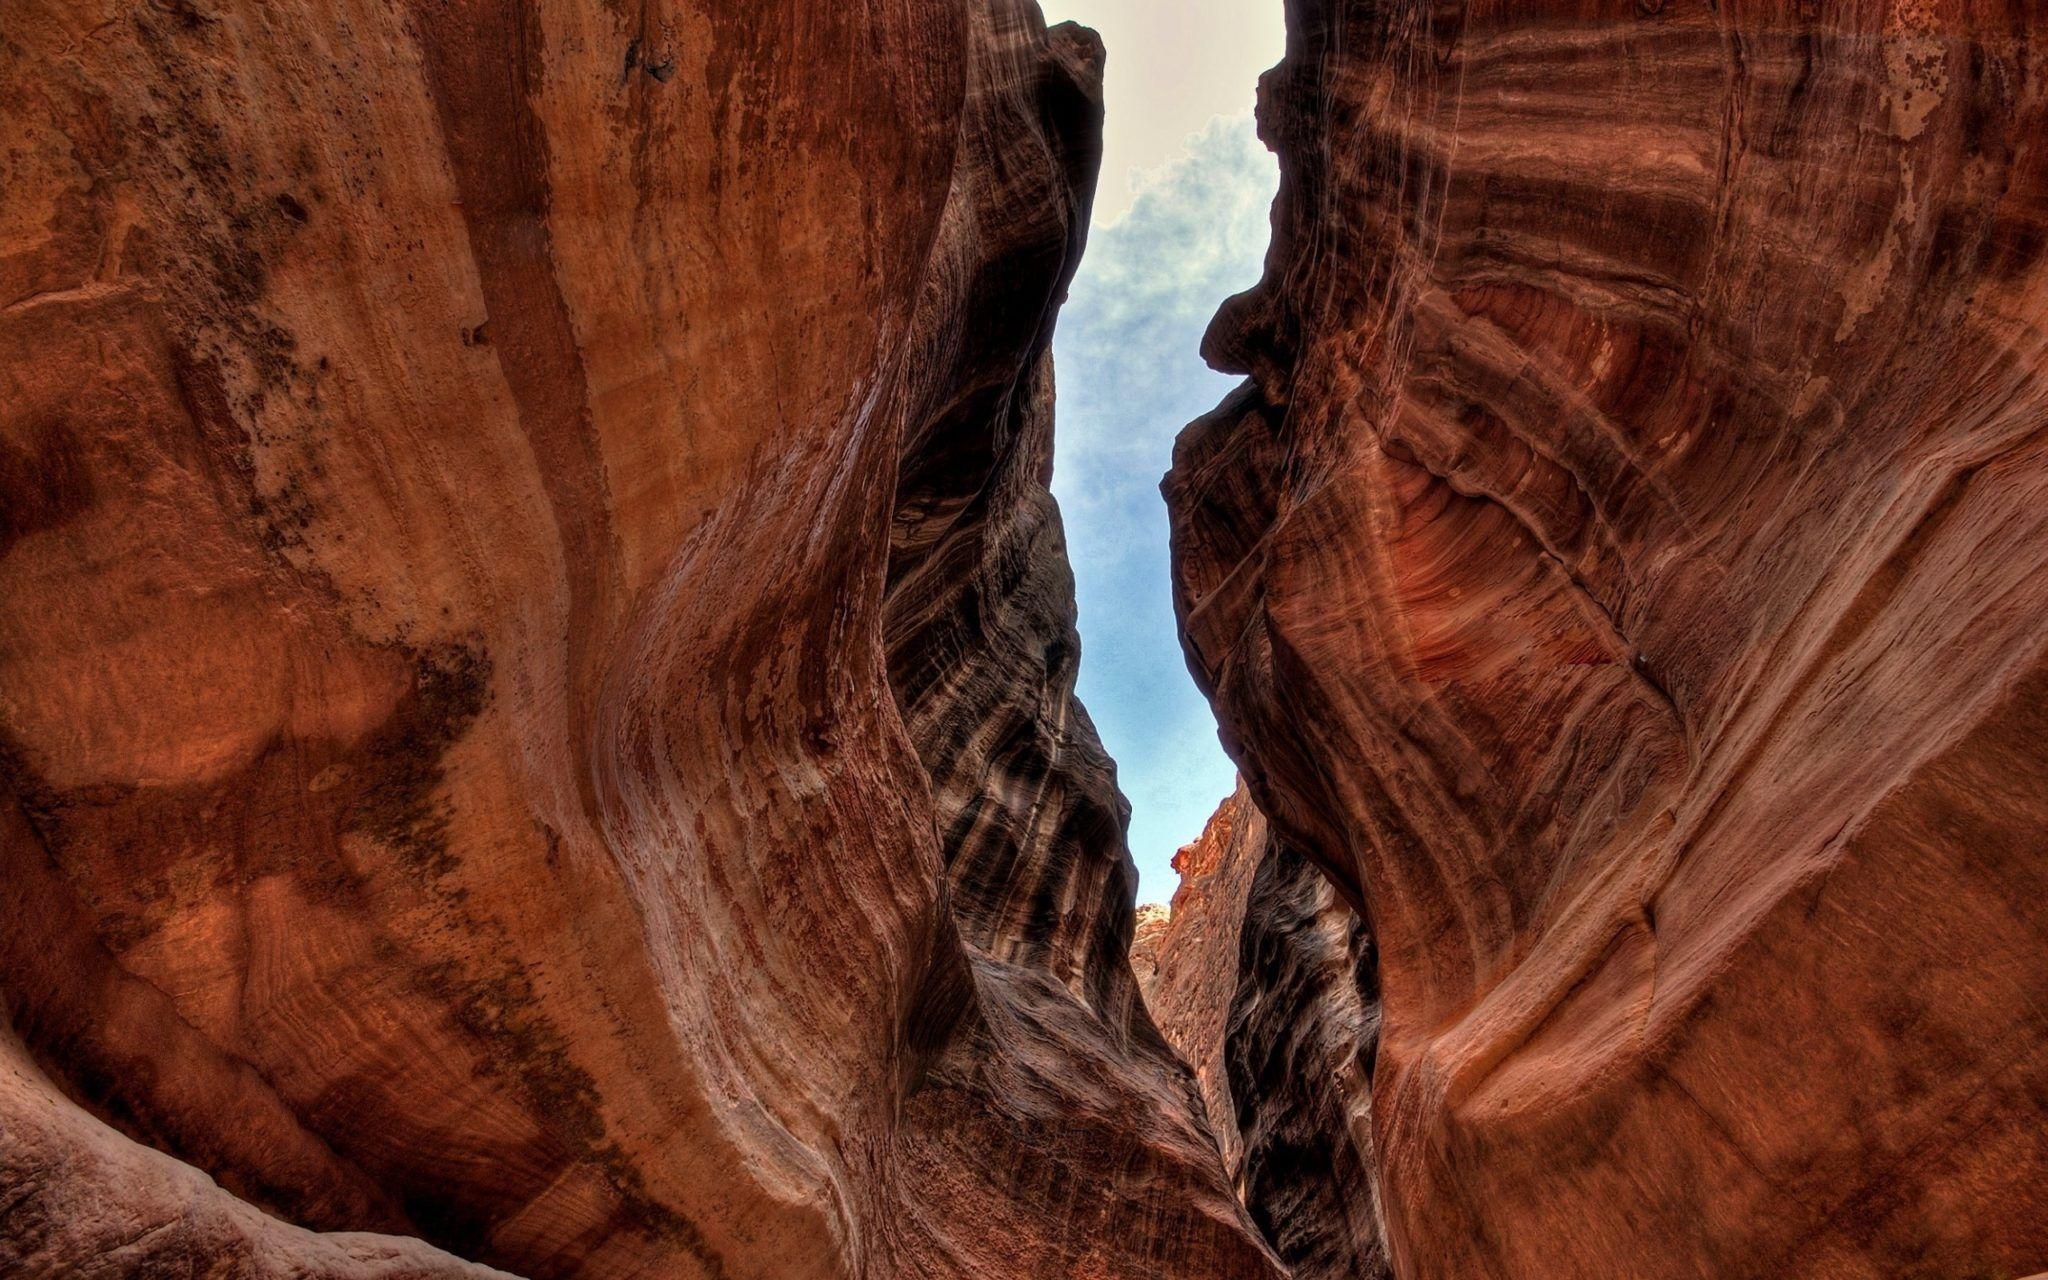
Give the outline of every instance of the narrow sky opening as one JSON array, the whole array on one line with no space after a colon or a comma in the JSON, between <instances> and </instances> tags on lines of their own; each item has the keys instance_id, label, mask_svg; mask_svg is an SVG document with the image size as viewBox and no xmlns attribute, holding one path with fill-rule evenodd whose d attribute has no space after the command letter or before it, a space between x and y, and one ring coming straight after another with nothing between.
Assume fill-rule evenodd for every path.
<instances>
[{"instance_id":1,"label":"narrow sky opening","mask_svg":"<svg viewBox=\"0 0 2048 1280\"><path fill-rule=\"evenodd\" d=\"M1222 299L1257 282L1269 236L1268 210L1277 184L1277 164L1256 138L1252 115L1258 76L1282 56L1282 0L1041 0L1049 22L1076 20L1099 31L1108 50L1105 154L1090 243L1054 336L1058 417L1054 491L1062 506L1075 575L1083 650L1079 687L1133 806L1130 843L1141 876L1140 901L1164 901L1177 884L1169 863L1232 788L1235 769L1219 747L1212 713L1187 674L1175 630L1169 577L1167 516L1157 488L1179 428L1220 401L1234 381L1205 368L1198 351L1201 334Z\"/></svg>"}]
</instances>

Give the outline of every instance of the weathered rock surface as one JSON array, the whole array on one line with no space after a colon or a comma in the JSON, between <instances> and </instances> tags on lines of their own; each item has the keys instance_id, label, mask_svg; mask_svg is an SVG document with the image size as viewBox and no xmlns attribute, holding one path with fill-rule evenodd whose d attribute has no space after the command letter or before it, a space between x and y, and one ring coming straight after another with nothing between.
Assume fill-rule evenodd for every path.
<instances>
[{"instance_id":1,"label":"weathered rock surface","mask_svg":"<svg viewBox=\"0 0 2048 1280\"><path fill-rule=\"evenodd\" d=\"M1238 1170L1244 1151L1225 1063L1225 1031L1239 983L1239 942L1251 880L1267 854L1267 827L1241 785L1219 807L1198 838L1178 851L1171 863L1179 878L1171 907L1150 947L1151 972L1134 959L1149 1009L1158 1028L1195 1072L1206 1111L1228 1171Z\"/></svg>"},{"instance_id":2,"label":"weathered rock surface","mask_svg":"<svg viewBox=\"0 0 2048 1280\"><path fill-rule=\"evenodd\" d=\"M1136 910L1131 947L1131 967L1149 1006L1152 999L1152 984L1157 975L1160 957L1159 951L1170 930L1170 910L1165 904L1139 904Z\"/></svg>"},{"instance_id":3,"label":"weathered rock surface","mask_svg":"<svg viewBox=\"0 0 2048 1280\"><path fill-rule=\"evenodd\" d=\"M1169 920L1156 941L1156 975L1139 974L1160 1029L1196 1070L1212 1125L1249 1211L1296 1280L1371 1280L1388 1274L1380 1241L1371 1153L1370 1068L1378 1037L1371 940L1362 922L1311 864L1273 841L1267 824L1241 784L1212 817L1200 838L1180 851L1174 862L1182 877Z\"/></svg>"},{"instance_id":4,"label":"weathered rock surface","mask_svg":"<svg viewBox=\"0 0 2048 1280\"><path fill-rule=\"evenodd\" d=\"M1365 924L1310 862L1270 838L1246 899L1236 991L1226 1032L1227 1062L1245 1156L1237 1179L1252 1216L1298 1280L1377 1280L1390 1274L1381 1232L1371 1132L1371 1072L1379 1038L1375 956Z\"/></svg>"},{"instance_id":5,"label":"weathered rock surface","mask_svg":"<svg viewBox=\"0 0 2048 1280\"><path fill-rule=\"evenodd\" d=\"M1257 1277L1275 1272L1223 1179L1190 1082L1146 1019L1126 962L1132 877L1111 772L1071 691L1077 646L1049 470L1051 314L1079 250L1097 154L1099 46L1019 0L838 6L803 3L28 3L0 28L0 941L0 1270L12 1275L465 1276L729 1276Z\"/></svg>"},{"instance_id":6,"label":"weathered rock surface","mask_svg":"<svg viewBox=\"0 0 2048 1280\"><path fill-rule=\"evenodd\" d=\"M1264 82L1261 121L1284 170L1266 279L1217 317L1207 354L1250 380L1183 436L1168 486L1185 641L1261 810L1371 921L1384 1019L1373 1079L1373 1127L1392 1265L1401 1277L1941 1277L2026 1275L2048 1266L2048 639L2048 58L2041 6L1954 2L1457 4L1294 0L1287 60Z\"/></svg>"}]
</instances>

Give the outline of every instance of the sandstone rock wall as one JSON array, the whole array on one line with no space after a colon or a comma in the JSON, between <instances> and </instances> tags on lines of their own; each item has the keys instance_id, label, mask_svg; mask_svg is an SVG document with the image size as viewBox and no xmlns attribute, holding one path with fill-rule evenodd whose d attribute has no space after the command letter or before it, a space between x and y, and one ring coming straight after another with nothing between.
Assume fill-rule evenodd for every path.
<instances>
[{"instance_id":1,"label":"sandstone rock wall","mask_svg":"<svg viewBox=\"0 0 2048 1280\"><path fill-rule=\"evenodd\" d=\"M1073 696L1072 599L1049 497L1050 315L1079 249L1096 158L1101 50L1079 29L1047 30L1029 2L423 3L25 0L0 18L0 984L12 1030L0 1050L0 1272L27 1275L543 1276L1250 1276L1275 1273L1223 1180L1190 1083L1145 1019L1125 962L1131 875L1111 773Z\"/></svg>"},{"instance_id":2,"label":"sandstone rock wall","mask_svg":"<svg viewBox=\"0 0 2048 1280\"><path fill-rule=\"evenodd\" d=\"M1375 957L1368 929L1311 863L1270 838L1247 895L1236 987L1226 1031L1227 1065L1245 1152L1237 1181L1254 1220L1298 1280L1382 1280L1390 1275L1382 1238L1371 1129L1371 1074L1380 1036Z\"/></svg>"},{"instance_id":3,"label":"sandstone rock wall","mask_svg":"<svg viewBox=\"0 0 2048 1280\"><path fill-rule=\"evenodd\" d=\"M1151 973L1138 966L1147 1005L1160 1030L1193 1069L1227 1170L1235 1174L1245 1157L1226 1061L1225 1035L1239 984L1240 940L1251 882L1269 853L1267 826L1241 785L1216 809L1198 838L1178 851L1171 864L1179 879L1168 914L1151 945Z\"/></svg>"},{"instance_id":4,"label":"sandstone rock wall","mask_svg":"<svg viewBox=\"0 0 2048 1280\"><path fill-rule=\"evenodd\" d=\"M1378 1018L1372 946L1363 923L1311 864L1273 841L1267 824L1242 784L1174 861L1181 878L1170 915L1154 944L1158 960L1145 994L1161 1030L1197 1071L1208 1116L1247 1209L1296 1280L1374 1280L1387 1274L1373 1182L1370 1087Z\"/></svg>"},{"instance_id":5,"label":"sandstone rock wall","mask_svg":"<svg viewBox=\"0 0 2048 1280\"><path fill-rule=\"evenodd\" d=\"M1403 0L1293 0L1288 57L1262 84L1261 123L1284 171L1265 281L1223 308L1205 350L1248 382L1182 437L1169 487L1184 638L1261 810L1371 923L1384 1009L1371 1109L1391 1262L1401 1277L2014 1277L2048 1266L2048 868L2040 838L2048 773L2048 17L2037 4L1870 0L1829 3L1408 3Z\"/></svg>"}]
</instances>

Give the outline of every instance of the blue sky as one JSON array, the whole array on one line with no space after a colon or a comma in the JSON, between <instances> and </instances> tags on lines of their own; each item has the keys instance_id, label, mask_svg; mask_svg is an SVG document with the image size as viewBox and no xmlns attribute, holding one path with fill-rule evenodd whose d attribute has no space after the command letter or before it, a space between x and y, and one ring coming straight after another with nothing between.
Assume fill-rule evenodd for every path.
<instances>
[{"instance_id":1,"label":"blue sky","mask_svg":"<svg viewBox=\"0 0 2048 1280\"><path fill-rule=\"evenodd\" d=\"M1197 353L1201 334L1220 301L1257 281L1269 234L1268 211L1278 177L1274 161L1255 137L1250 111L1258 73L1280 56L1279 0L1046 0L1048 19L1073 18L1101 30L1109 51L1104 176L1090 243L1054 337L1058 411L1054 491L1062 506L1077 584L1082 651L1080 693L1119 767L1119 782L1132 803L1131 847L1141 873L1140 901L1165 901L1177 883L1169 861L1233 787L1234 768L1218 747L1213 718L1185 669L1173 623L1165 509L1157 488L1179 428L1220 401L1235 381L1206 369Z\"/></svg>"}]
</instances>

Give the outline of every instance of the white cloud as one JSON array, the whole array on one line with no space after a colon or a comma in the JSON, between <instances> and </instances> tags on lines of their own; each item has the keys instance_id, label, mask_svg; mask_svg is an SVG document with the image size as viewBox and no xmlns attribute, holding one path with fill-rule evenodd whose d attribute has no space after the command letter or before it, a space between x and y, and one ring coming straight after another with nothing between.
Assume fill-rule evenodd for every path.
<instances>
[{"instance_id":1,"label":"white cloud","mask_svg":"<svg viewBox=\"0 0 2048 1280\"><path fill-rule=\"evenodd\" d=\"M1139 176L1127 214L1095 230L1054 339L1059 397L1054 489L1063 507L1076 576L1083 646L1081 693L1119 766L1121 784L1133 803L1132 846L1143 878L1142 899L1163 899L1175 884L1167 864L1176 847L1193 838L1232 785L1234 769L1216 744L1213 719L1183 666L1171 610L1166 511L1156 488L1182 425L1215 405L1234 382L1205 368L1198 354L1200 335L1223 298L1256 282L1268 237L1268 213L1278 172L1246 113L1213 120L1174 157Z\"/></svg>"},{"instance_id":2,"label":"white cloud","mask_svg":"<svg viewBox=\"0 0 2048 1280\"><path fill-rule=\"evenodd\" d=\"M1214 116L1235 117L1252 108L1258 76L1279 59L1285 43L1282 0L1041 0L1049 21L1075 20L1098 30L1108 50L1104 175L1095 210L1098 226L1117 220L1129 208L1147 174L1176 155L1184 138Z\"/></svg>"}]
</instances>

